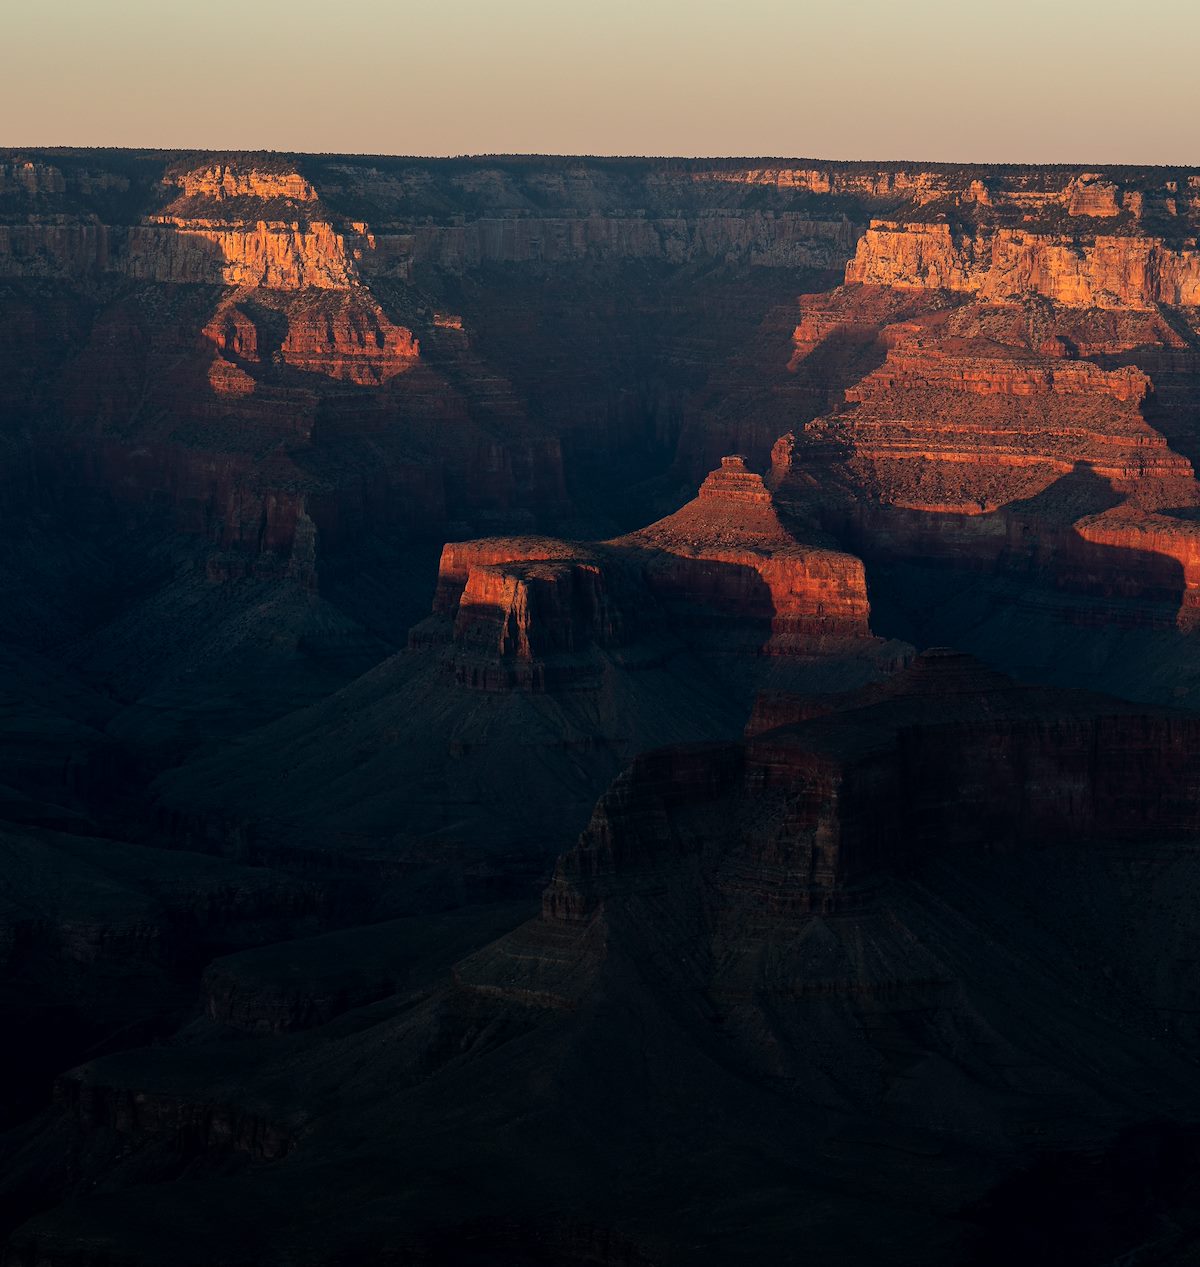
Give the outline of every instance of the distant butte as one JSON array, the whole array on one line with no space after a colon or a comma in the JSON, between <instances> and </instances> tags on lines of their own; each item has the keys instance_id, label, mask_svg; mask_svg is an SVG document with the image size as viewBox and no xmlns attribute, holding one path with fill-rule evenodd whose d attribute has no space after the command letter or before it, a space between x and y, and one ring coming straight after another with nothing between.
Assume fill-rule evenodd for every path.
<instances>
[{"instance_id":1,"label":"distant butte","mask_svg":"<svg viewBox=\"0 0 1200 1267\"><path fill-rule=\"evenodd\" d=\"M703 482L696 497L675 513L643 529L605 543L579 545L543 538L492 538L446 545L442 555L434 614L451 619L455 646L491 658L495 670L478 665L461 669L460 679L472 685L502 685L519 679L527 686L544 685L554 653L581 653L591 646L615 648L636 642L640 634L669 627L688 641L732 640L728 647L752 652L813 654L873 642L862 562L823 543L805 544L785 529L762 477L748 470L741 456L728 456ZM435 623L414 631L417 643L437 638Z\"/></svg>"}]
</instances>

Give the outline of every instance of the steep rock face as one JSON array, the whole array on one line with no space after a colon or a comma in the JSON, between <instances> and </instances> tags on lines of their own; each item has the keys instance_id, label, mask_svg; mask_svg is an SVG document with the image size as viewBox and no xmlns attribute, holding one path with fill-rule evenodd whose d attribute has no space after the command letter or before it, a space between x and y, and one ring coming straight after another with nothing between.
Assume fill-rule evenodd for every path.
<instances>
[{"instance_id":1,"label":"steep rock face","mask_svg":"<svg viewBox=\"0 0 1200 1267\"><path fill-rule=\"evenodd\" d=\"M654 631L645 591L615 605L621 639L632 614L638 625L636 637L615 646L602 618L612 591L608 569L584 573L589 608L576 601L569 575L520 588L514 577L481 594L488 602L417 624L407 647L345 687L220 750L214 748L165 773L152 792L164 833L181 842L251 857L379 876L375 887L418 910L428 903L463 901L463 895L522 892L586 821L598 793L637 752L669 742L738 734L748 706L746 686L732 682L670 632ZM867 645L860 660L834 661L830 670L857 682L880 672ZM486 567L472 586L495 584Z\"/></svg>"},{"instance_id":2,"label":"steep rock face","mask_svg":"<svg viewBox=\"0 0 1200 1267\"><path fill-rule=\"evenodd\" d=\"M1146 504L1183 504L1195 497L1191 464L1145 421L1141 410L1151 388L1147 375L1132 367L1104 371L1087 362L1065 361L979 337L956 335L954 327L966 324L952 319L939 331L895 331L884 365L845 391L847 409L807 429L806 436L853 446L854 458L888 504L978 515L1040 492L1082 462L1121 494L1135 494Z\"/></svg>"},{"instance_id":3,"label":"steep rock face","mask_svg":"<svg viewBox=\"0 0 1200 1267\"><path fill-rule=\"evenodd\" d=\"M932 204L1014 210L1043 214L1061 208L1072 216L1111 217L1133 207L1141 210L1143 193L1102 173L1081 171L1077 174L1031 169L1004 172L946 166L917 169L872 170L866 163L834 166L739 168L732 164L727 169L693 173L693 181L802 190L810 194L852 196L883 201L904 201L920 207ZM1156 187L1165 195L1177 191L1177 182L1166 180ZM1155 185L1154 177L1131 183Z\"/></svg>"},{"instance_id":4,"label":"steep rock face","mask_svg":"<svg viewBox=\"0 0 1200 1267\"><path fill-rule=\"evenodd\" d=\"M806 208L732 208L700 196L691 181L656 182L653 168L616 181L588 172L570 189L550 189L534 175L535 190L523 191L508 173L480 171L455 178L423 171L387 173L363 163L320 168L315 181L282 160L232 155L228 160L173 164L146 190L160 206L96 225L95 207L112 205L104 177L130 188L130 177L82 172L28 160L2 164L7 175L0 194L21 202L25 223L16 237L3 239L0 261L7 275L73 275L61 244L62 234L79 234L90 222L104 231L104 242L87 259L92 272L115 271L162 282L205 282L293 289L309 286L340 288L359 276L408 280L415 266L461 272L492 263L544 264L580 261L690 261L725 256L774 267L840 268L853 246L856 229L840 208L824 215ZM141 166L134 181L145 182L149 172Z\"/></svg>"},{"instance_id":5,"label":"steep rock face","mask_svg":"<svg viewBox=\"0 0 1200 1267\"><path fill-rule=\"evenodd\" d=\"M840 268L872 213L881 231L904 224L942 234L935 217L1035 234L1070 220L1131 240L1146 226L1145 242L1186 235L1200 203L1200 177L1191 172L1127 169L990 169L946 165L794 164L748 167L741 161L482 160L469 162L284 158L260 155L201 156L189 161L148 155L105 161L69 153L46 157L14 153L7 157L0 192L33 216L33 226L53 212L66 222L122 207L126 226L136 197L167 203L149 212L148 220L205 235L233 220L249 240L243 245L212 238L233 267L262 275L264 262L284 284L298 274L285 241L268 245L264 239L332 229L345 240L340 248L329 241L326 265L308 264L314 285L342 275L346 255L383 275L407 277L410 265L465 270L487 262L558 263L582 259L662 259L676 262L726 255L765 265ZM903 221L903 213L920 209L923 220Z\"/></svg>"},{"instance_id":6,"label":"steep rock face","mask_svg":"<svg viewBox=\"0 0 1200 1267\"><path fill-rule=\"evenodd\" d=\"M401 528L410 535L442 535L451 516L510 516L518 522L560 509L565 503L560 445L516 420L504 436L491 418L476 422L474 402L421 360L417 340L365 291L308 290L284 299L284 292L237 291L210 293L179 288L180 296L152 325L127 304L103 310L49 392L42 378L36 388L51 419L32 437L43 495L84 508L111 502L149 516L168 508L178 528L207 537L223 549L240 548L267 567L275 555L287 566L298 525L308 518L329 551L358 536ZM23 378L14 374L7 387L19 393ZM13 401L14 417L29 405ZM14 494L29 498L28 482ZM213 307L196 312L206 297ZM24 337L38 337L37 324Z\"/></svg>"},{"instance_id":7,"label":"steep rock face","mask_svg":"<svg viewBox=\"0 0 1200 1267\"><path fill-rule=\"evenodd\" d=\"M3 1112L79 1059L41 1121L0 1140L4 1217L43 1210L8 1251L14 1263L224 1262L479 1261L671 1264L814 1261L965 1263L979 1245L962 1213L1040 1147L1096 1154L1127 1123L1195 1119L1195 719L1010 684L944 655L860 694L908 653L869 636L892 584L935 625L960 597L966 626L1010 656L1053 656L1041 679L1092 669L1105 645L1167 699L1193 682L1200 366L1189 279L1200 184L1188 172L976 169L797 163L189 157L62 153L0 164L0 504L8 513L0 667L9 737L0 747L0 811L25 823L0 883L0 1011L20 1040L4 1049ZM511 923L440 939L426 911L536 892L564 844L538 920L484 948ZM1140 1180L1113 1187L1143 1221L1071 1251L1097 1263L1161 1242L1163 1205ZM445 547L434 615L397 651L432 582L434 557L406 545L497 532ZM838 278L871 219L848 285L816 295ZM124 824L174 852L119 844ZM786 429L769 488L754 474ZM1030 607L1058 622L1023 638Z\"/></svg>"},{"instance_id":8,"label":"steep rock face","mask_svg":"<svg viewBox=\"0 0 1200 1267\"><path fill-rule=\"evenodd\" d=\"M177 527L207 536L223 550L245 550L244 571L273 567L314 584L316 552L309 528L329 547L352 525L391 520L376 504L397 498L424 483L408 515L412 523L444 519L444 495L436 470L397 454L376 453L369 464L341 459L336 473L285 445L311 446L318 417L329 418L327 383L377 389L418 364L419 345L411 330L388 319L377 299L359 282L345 237L329 223L311 184L293 170L272 170L237 164L210 164L167 172L159 186L173 200L131 224L81 226L79 243L49 237L31 275L61 274L75 285L99 287L91 297L65 295L91 325L90 336L77 340L57 386L39 382L28 400L51 424L38 435L36 462L50 490L101 504L106 498L149 515L169 504ZM82 196L100 197L77 176L40 186L32 206L56 201L69 208ZM119 274L147 284L137 298L112 296L105 274ZM380 410L342 400L333 407L369 432L354 415L380 418ZM417 392L416 411L427 412L431 383ZM96 247L90 263L78 252Z\"/></svg>"},{"instance_id":9,"label":"steep rock face","mask_svg":"<svg viewBox=\"0 0 1200 1267\"><path fill-rule=\"evenodd\" d=\"M250 225L231 227L224 224L163 216L152 225L129 229L124 245L122 270L134 279L157 282L260 287L282 290L341 289L351 285L352 274L343 239L329 224L315 223L303 228L298 224L258 222Z\"/></svg>"},{"instance_id":10,"label":"steep rock face","mask_svg":"<svg viewBox=\"0 0 1200 1267\"><path fill-rule=\"evenodd\" d=\"M344 288L354 280L353 249L323 214L314 186L293 170L270 171L231 162L171 170L161 178L159 189L175 196L159 209L147 210L138 223L99 224L95 213L79 215L77 197L97 194L96 182L57 177L13 182L0 193L23 196L33 215L12 230L0 258L6 275L79 277L113 271L143 281L264 287L273 289ZM76 215L37 215L41 210L76 210ZM74 249L65 247L74 238Z\"/></svg>"},{"instance_id":11,"label":"steep rock face","mask_svg":"<svg viewBox=\"0 0 1200 1267\"><path fill-rule=\"evenodd\" d=\"M786 787L789 804L821 807L815 818L790 816L786 830L762 848L765 863L810 869L814 886L831 894L914 851L1012 846L1045 839L1192 837L1200 824L1191 805L1200 734L1193 716L1147 715L1120 701L1017 687L966 657L930 651L900 675L848 702L848 708L758 735L747 746L747 782L763 794ZM792 852L797 826L813 842L797 855ZM1161 770L1164 782L1152 792L1145 781Z\"/></svg>"},{"instance_id":12,"label":"steep rock face","mask_svg":"<svg viewBox=\"0 0 1200 1267\"><path fill-rule=\"evenodd\" d=\"M433 611L435 615L452 616L457 612L459 602L473 569L501 565L512 561L571 560L576 547L553 538L527 537L495 538L464 542L448 542L442 549L439 565L437 586L433 602Z\"/></svg>"},{"instance_id":13,"label":"steep rock face","mask_svg":"<svg viewBox=\"0 0 1200 1267\"><path fill-rule=\"evenodd\" d=\"M45 193L61 193L65 191L66 185L62 171L54 165L28 160L0 164L0 193L18 192L34 196Z\"/></svg>"},{"instance_id":14,"label":"steep rock face","mask_svg":"<svg viewBox=\"0 0 1200 1267\"><path fill-rule=\"evenodd\" d=\"M675 750L641 757L605 797L576 849L564 855L544 901L544 918L580 921L630 885L658 884L657 873L685 856L700 857L722 831L738 841L739 860L722 871L736 887L756 886L760 910L786 912L836 909L864 901L862 885L881 869L905 868L927 851L1004 847L1045 840L1193 838L1200 830L1195 798L1200 771L1200 722L1190 715L1148 714L1131 704L1080 693L1021 687L966 656L932 650L896 676L816 710L805 697L771 699L769 729L757 718L745 746ZM694 815L711 825L698 831L688 806L739 797L738 809Z\"/></svg>"},{"instance_id":15,"label":"steep rock face","mask_svg":"<svg viewBox=\"0 0 1200 1267\"><path fill-rule=\"evenodd\" d=\"M145 434L153 408L204 419L181 427L183 446L221 465L252 434L354 435L366 468L381 442L396 445L382 467L404 473L384 499L405 497L416 466L445 486L445 515L474 531L523 529L566 512L565 482L620 486L623 455L634 450L692 482L734 446L761 464L786 421L821 412L871 366L881 312L848 314L835 329L804 313L789 367L776 354L786 323L787 270L801 267L812 283L851 264L848 276L886 283L889 293L998 296L1024 290L1121 313L1190 299L1190 234L1199 185L1190 173L858 165L486 160L460 163L239 155L80 155L6 154L0 200L0 274L23 285L58 280L97 337L83 352L69 430L87 436L94 420L132 451L157 450L162 436ZM505 309L490 273L497 264L531 280L578 269L579 276L532 329L525 302ZM690 262L743 270L729 304L723 292L662 290L661 279ZM169 344L174 362L203 348L204 401L178 368L174 390L147 393L144 375L161 373ZM589 364L576 351L593 333L579 310L612 306L615 341ZM306 509L321 536L328 507L348 523L374 501L356 490L322 492L322 514ZM214 288L208 311L195 311L164 341L161 315L200 286ZM1192 368L1173 369L1175 414L1196 431L1188 406ZM111 314L107 297L131 279L146 287ZM294 368L316 395L298 401L281 377ZM746 336L755 326L736 306L762 307L762 349ZM234 339L214 330L231 304L243 313ZM396 390L385 402L350 398L345 387ZM447 535L427 506L406 519ZM20 406L56 412L43 387ZM611 292L631 285L647 299L613 304ZM152 499L173 497L169 481L145 490ZM376 471L358 470L350 482L376 482Z\"/></svg>"},{"instance_id":16,"label":"steep rock face","mask_svg":"<svg viewBox=\"0 0 1200 1267\"><path fill-rule=\"evenodd\" d=\"M0 271L5 277L75 279L93 280L109 270L113 236L108 226L100 224L18 224L0 224Z\"/></svg>"},{"instance_id":17,"label":"steep rock face","mask_svg":"<svg viewBox=\"0 0 1200 1267\"><path fill-rule=\"evenodd\" d=\"M604 547L537 538L496 538L447 545L443 550L432 616L410 631L410 648L445 648L445 669L462 685L490 691L517 688L539 692L582 682L594 683L609 653L626 649L662 624L636 571L620 553Z\"/></svg>"},{"instance_id":18,"label":"steep rock face","mask_svg":"<svg viewBox=\"0 0 1200 1267\"><path fill-rule=\"evenodd\" d=\"M38 685L56 708L30 707L35 657L4 658L3 814L66 831L128 815L145 836L249 862L94 843L9 852L0 958L12 1032L4 1059L36 1086L81 1058L41 1121L0 1142L6 1212L40 1211L8 1251L13 1263L204 1262L486 1261L685 1265L811 1260L962 1265L983 1249L964 1213L1042 1149L1085 1150L1090 1165L1127 1124L1196 1119L1195 720L1006 682L965 661L930 656L886 686L846 693L905 657L866 635L894 585L935 622L961 597L967 625L1011 656L1057 655L1089 672L1106 643L1164 699L1196 679L1187 611L1195 592L1195 314L1158 302L1190 247L1196 189L1181 172L876 168L838 164L199 158L91 156L65 154L0 172L0 238L23 243L0 264L0 409L7 421L0 499L19 538L5 555L5 635L35 640L105 692L79 701L63 683ZM1039 238L1034 261L956 290L909 284L828 286L867 222L937 224L957 239ZM1175 1202L1192 1160L1162 1183L1114 1182L1097 1217L1067 1219L1064 1260L1105 1262L1191 1236ZM406 962L439 939L426 910L536 891L563 844L541 917L486 947L508 924L449 938L429 973ZM398 542L498 533L445 547L434 617L391 655L432 581L434 553L397 568ZM1051 295L1057 250L1112 238ZM753 473L787 428L769 490ZM695 501L638 533L627 530L681 503L716 463ZM149 769L132 776L121 762L132 735ZM1022 638L1031 606L1060 622Z\"/></svg>"},{"instance_id":19,"label":"steep rock face","mask_svg":"<svg viewBox=\"0 0 1200 1267\"><path fill-rule=\"evenodd\" d=\"M736 744L708 744L654 751L638 758L601 799L577 845L558 860L553 878L543 895L542 918L550 923L586 924L607 900L640 888L662 886L664 875L690 858L697 858L719 841L729 824L719 804L732 793L743 776L745 756Z\"/></svg>"},{"instance_id":20,"label":"steep rock face","mask_svg":"<svg viewBox=\"0 0 1200 1267\"><path fill-rule=\"evenodd\" d=\"M1158 237L1106 234L1085 240L1027 230L988 227L956 231L949 223L873 223L860 240L855 256L847 267L846 281L852 283L960 291L993 301L1032 292L1071 307L1150 309L1160 303L1182 306L1200 306L1200 253L1192 246L1181 246Z\"/></svg>"},{"instance_id":21,"label":"steep rock face","mask_svg":"<svg viewBox=\"0 0 1200 1267\"><path fill-rule=\"evenodd\" d=\"M449 868L484 866L497 854L536 867L583 818L616 768L666 735L691 741L739 733L758 679L780 680L800 689L845 689L891 671L912 649L871 635L862 564L850 555L799 540L787 531L761 478L732 457L707 479L694 503L640 533L588 545L532 535L446 543L431 615L411 628L408 647L326 703L295 715L249 739L249 749L209 755L167 776L154 791L164 818L183 842L200 837L277 856L322 856L374 849L421 855L424 842ZM395 840L395 822L403 820L405 840ZM265 762L279 777L259 779Z\"/></svg>"},{"instance_id":22,"label":"steep rock face","mask_svg":"<svg viewBox=\"0 0 1200 1267\"><path fill-rule=\"evenodd\" d=\"M585 558L566 563L521 561L504 568L473 568L461 596L455 619L455 640L498 655L530 660L537 653L570 652L586 640L602 645L614 640L615 631L599 615L603 600L597 588L602 572L597 564Z\"/></svg>"},{"instance_id":23,"label":"steep rock face","mask_svg":"<svg viewBox=\"0 0 1200 1267\"><path fill-rule=\"evenodd\" d=\"M378 245L366 222L333 214L309 179L284 162L243 160L176 164L150 184L140 163L124 181L101 182L71 165L44 175L18 164L6 182L0 234L12 247L0 270L20 289L54 277L64 285L63 306L92 328L60 339L68 360L57 380L36 367L45 356L45 322L27 323L16 292L5 322L20 326L13 360L26 368L8 381L14 417L29 411L51 424L35 429L36 462L57 497L118 500L124 514L138 506L150 514L171 503L179 527L208 535L223 550L246 550L243 572L281 565L315 584L316 564L356 534L405 530L443 538L453 526L522 527L566 509L561 440L525 417L526 407L502 376L472 352L460 319L448 328L403 289L407 274L384 259L366 271L392 289L386 303L364 282L360 267ZM433 353L440 370L423 361L413 324L444 334ZM316 537L300 541L294 569L288 560L301 524L311 525ZM128 277L145 286L133 295L123 288Z\"/></svg>"},{"instance_id":24,"label":"steep rock face","mask_svg":"<svg viewBox=\"0 0 1200 1267\"><path fill-rule=\"evenodd\" d=\"M448 663L459 682L486 689L503 689L513 686L539 690L595 675L595 664L577 657L629 645L648 623L639 607L639 597L621 561L578 547L569 558L515 558L501 562L472 564L454 609L451 637L454 652ZM415 642L430 635L418 627ZM520 549L514 542L506 552Z\"/></svg>"}]
</instances>

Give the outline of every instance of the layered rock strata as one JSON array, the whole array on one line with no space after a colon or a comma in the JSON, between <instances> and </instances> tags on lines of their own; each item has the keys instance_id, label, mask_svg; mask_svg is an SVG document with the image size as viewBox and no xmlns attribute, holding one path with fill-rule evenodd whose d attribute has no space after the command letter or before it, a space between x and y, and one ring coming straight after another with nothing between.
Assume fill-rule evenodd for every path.
<instances>
[{"instance_id":1,"label":"layered rock strata","mask_svg":"<svg viewBox=\"0 0 1200 1267\"><path fill-rule=\"evenodd\" d=\"M178 155L66 152L4 154L0 204L0 274L10 286L57 286L78 329L54 334L69 364L44 363L48 331L29 328L15 292L7 309L17 330L7 404L16 416L55 417L68 434L65 449L97 432L111 459L88 453L60 483L72 486L170 449L126 486L148 501L173 500L175 483L194 484L191 461L236 467L248 437L354 435L361 450L395 447L382 461L363 451L329 478L291 472L264 490L244 471L205 508L208 519L227 520L231 496L255 515L307 485L300 509L323 538L330 507L339 521L374 522L378 503L408 498L415 482L429 485L409 523L446 535L465 520L467 531L548 523L568 508L559 465L620 482L620 453L670 451L686 482L699 477L723 451L742 450L761 465L777 435L823 409L868 368L882 313L847 303L836 331L806 312L800 322L817 352L785 367L773 349L795 268L930 302L1008 302L1023 295L1103 313L1155 315L1158 304L1185 311L1192 302L1199 178L1192 172L799 163L482 160L443 162L239 155ZM511 315L476 278L496 264L535 278L557 269L590 269L589 301L603 309L617 273L698 264L751 269L758 278L736 297L764 314L762 361L752 339L731 353L740 328L714 289L700 333L658 295L610 353L628 367L627 382L574 365L571 345L545 357L538 339L575 336L570 303L522 341L503 328ZM1190 364L1168 368L1187 428ZM1118 356L1132 345L1105 338L1075 348L1084 356ZM62 399L50 388L62 371L87 386ZM229 345L221 332L234 306L242 333ZM714 350L754 369L706 365ZM652 365L639 351L647 336L663 342ZM167 436L150 418L185 417ZM213 291L202 303L178 298L202 286ZM110 300L133 280L142 289L116 304ZM462 276L476 308L463 311ZM46 445L47 470L64 444Z\"/></svg>"},{"instance_id":2,"label":"layered rock strata","mask_svg":"<svg viewBox=\"0 0 1200 1267\"><path fill-rule=\"evenodd\" d=\"M963 292L987 303L1035 293L1067 307L1152 310L1159 304L1192 307L1200 306L1200 253L1194 244L1170 244L1162 238L1131 234L1096 234L1086 239L1031 230L984 227L957 230L947 222L898 223L874 221L860 240L846 271L846 283Z\"/></svg>"},{"instance_id":3,"label":"layered rock strata","mask_svg":"<svg viewBox=\"0 0 1200 1267\"><path fill-rule=\"evenodd\" d=\"M433 619L412 632L414 646L448 640L459 681L487 688L517 683L545 688L547 673L564 681L595 670L579 657L590 651L630 651L642 640L671 631L687 640L701 639L706 645L774 654L818 654L872 641L862 562L847 553L800 541L785 528L762 477L748 470L741 456L729 456L705 479L696 498L674 514L638 532L590 547L543 538L502 538L449 544L443 549Z\"/></svg>"},{"instance_id":4,"label":"layered rock strata","mask_svg":"<svg viewBox=\"0 0 1200 1267\"><path fill-rule=\"evenodd\" d=\"M866 334L877 349L877 365L842 392L844 402L776 443L772 479L782 499L804 507L871 557L938 558L1009 574L1041 575L1053 586L1102 598L1144 600L1140 617L1130 608L1130 619L1191 628L1197 596L1190 517L1199 497L1187 441L1189 421L1177 397L1161 403L1135 349L1188 347L1172 319L1136 307L1109 314L1058 307L1031 295L1004 303L963 302L936 291L926 305ZM823 342L879 307L876 288L850 285L827 300L797 330L797 365L817 354ZM1172 444L1167 433L1185 439L1184 452Z\"/></svg>"}]
</instances>

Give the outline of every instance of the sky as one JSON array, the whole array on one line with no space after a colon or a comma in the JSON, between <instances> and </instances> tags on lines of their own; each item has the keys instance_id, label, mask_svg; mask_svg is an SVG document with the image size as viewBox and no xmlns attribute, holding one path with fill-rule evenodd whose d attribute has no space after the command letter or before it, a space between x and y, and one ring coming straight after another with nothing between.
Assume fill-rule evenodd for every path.
<instances>
[{"instance_id":1,"label":"sky","mask_svg":"<svg viewBox=\"0 0 1200 1267\"><path fill-rule=\"evenodd\" d=\"M1200 79L1193 64L1200 49L1200 0L698 0L289 0L28 0L5 6L0 94L0 145L247 149L398 154L518 153L801 157L943 161L1200 164Z\"/></svg>"}]
</instances>

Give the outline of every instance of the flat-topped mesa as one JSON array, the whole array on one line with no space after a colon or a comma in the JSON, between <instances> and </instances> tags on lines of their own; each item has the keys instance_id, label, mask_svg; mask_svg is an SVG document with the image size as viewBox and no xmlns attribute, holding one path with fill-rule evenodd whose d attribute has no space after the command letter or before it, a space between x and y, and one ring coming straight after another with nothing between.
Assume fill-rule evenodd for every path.
<instances>
[{"instance_id":1,"label":"flat-topped mesa","mask_svg":"<svg viewBox=\"0 0 1200 1267\"><path fill-rule=\"evenodd\" d=\"M573 560L581 547L559 539L539 536L509 536L458 542L447 542L442 549L432 610L434 615L453 618L456 614L465 588L474 569L516 562L547 560Z\"/></svg>"},{"instance_id":2,"label":"flat-topped mesa","mask_svg":"<svg viewBox=\"0 0 1200 1267\"><path fill-rule=\"evenodd\" d=\"M524 690L538 692L573 686L597 674L596 654L628 644L650 622L642 596L630 592L630 578L620 558L601 548L538 537L513 537L446 544L443 550L432 616L410 631L410 647L440 646L446 649L445 667L460 684L484 691Z\"/></svg>"},{"instance_id":3,"label":"flat-topped mesa","mask_svg":"<svg viewBox=\"0 0 1200 1267\"><path fill-rule=\"evenodd\" d=\"M273 171L250 164L218 163L164 174L161 184L179 192L167 205L147 215L141 225L126 232L123 270L134 276L166 282L200 282L290 291L304 288L345 289L360 285L354 258L355 246L336 228L311 183L296 171ZM364 224L352 236L359 250L370 237Z\"/></svg>"},{"instance_id":4,"label":"flat-topped mesa","mask_svg":"<svg viewBox=\"0 0 1200 1267\"><path fill-rule=\"evenodd\" d=\"M626 625L634 621L637 612L625 612L613 603L603 559L581 552L576 559L518 561L474 567L470 572L454 618L453 636L456 647L490 656L528 662L553 654L583 652L592 647L611 647L621 644Z\"/></svg>"},{"instance_id":5,"label":"flat-topped mesa","mask_svg":"<svg viewBox=\"0 0 1200 1267\"><path fill-rule=\"evenodd\" d=\"M906 289L938 289L968 293L989 301L1006 301L1033 293L1069 307L1150 310L1156 305L1200 306L1200 252L1193 239L1173 243L1156 236L1112 233L1097 234L1081 239L1078 235L991 226L955 229L949 223L874 221L861 238L846 271L846 284L878 285Z\"/></svg>"}]
</instances>

